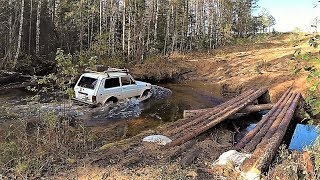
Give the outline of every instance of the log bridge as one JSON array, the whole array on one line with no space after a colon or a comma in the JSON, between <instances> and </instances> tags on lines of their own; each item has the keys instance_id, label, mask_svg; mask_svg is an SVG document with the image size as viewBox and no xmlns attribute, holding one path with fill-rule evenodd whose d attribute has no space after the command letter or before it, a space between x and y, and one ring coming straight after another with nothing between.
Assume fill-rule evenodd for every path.
<instances>
[{"instance_id":1,"label":"log bridge","mask_svg":"<svg viewBox=\"0 0 320 180\"><path fill-rule=\"evenodd\" d=\"M184 118L174 123L164 134L172 139L171 143L166 145L165 147L169 147L181 145L213 127L219 123L227 119L234 119L245 114L262 110L270 110L245 137L235 145L235 149L247 153L252 153L252 157L245 161L241 168L245 172L253 170L251 169L257 170L260 172L266 169L271 162L280 145L288 127L301 96L301 94L293 92L291 88L287 90L276 104L257 104L257 99L267 93L267 88L263 88L259 89L252 89L248 90L236 97L222 104L212 108L193 110L186 110L184 113Z\"/></svg>"}]
</instances>

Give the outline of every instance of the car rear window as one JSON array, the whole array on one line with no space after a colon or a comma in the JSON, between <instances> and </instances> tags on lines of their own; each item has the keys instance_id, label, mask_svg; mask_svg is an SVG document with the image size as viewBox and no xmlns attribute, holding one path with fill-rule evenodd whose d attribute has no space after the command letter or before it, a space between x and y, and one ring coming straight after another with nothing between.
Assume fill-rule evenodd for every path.
<instances>
[{"instance_id":1,"label":"car rear window","mask_svg":"<svg viewBox=\"0 0 320 180\"><path fill-rule=\"evenodd\" d=\"M119 78L110 78L112 79L107 79L106 78L104 87L106 88L119 87L120 85Z\"/></svg>"},{"instance_id":2,"label":"car rear window","mask_svg":"<svg viewBox=\"0 0 320 180\"><path fill-rule=\"evenodd\" d=\"M94 78L82 76L78 84L78 86L90 89L95 89L95 87L98 81L99 80Z\"/></svg>"}]
</instances>

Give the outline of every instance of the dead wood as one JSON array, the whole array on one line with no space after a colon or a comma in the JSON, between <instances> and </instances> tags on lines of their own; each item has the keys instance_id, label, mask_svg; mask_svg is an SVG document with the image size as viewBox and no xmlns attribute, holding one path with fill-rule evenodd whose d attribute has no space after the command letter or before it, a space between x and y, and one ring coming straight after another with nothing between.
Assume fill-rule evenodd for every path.
<instances>
[{"instance_id":1,"label":"dead wood","mask_svg":"<svg viewBox=\"0 0 320 180\"><path fill-rule=\"evenodd\" d=\"M245 146L242 151L242 152L251 153L264 137L265 139L267 135L268 137L266 138L270 138L270 136L274 134L275 131L278 127L283 118L292 102L295 95L291 91L281 103L277 110L269 119L263 126L255 135Z\"/></svg>"},{"instance_id":2,"label":"dead wood","mask_svg":"<svg viewBox=\"0 0 320 180\"><path fill-rule=\"evenodd\" d=\"M18 77L19 79L19 74L15 73L15 74L6 75L5 77L3 74L1 78L0 76L0 84L6 84L11 83L15 81L17 81Z\"/></svg>"},{"instance_id":3,"label":"dead wood","mask_svg":"<svg viewBox=\"0 0 320 180\"><path fill-rule=\"evenodd\" d=\"M251 103L268 90L264 88L255 92L249 96L243 101L241 101L233 106L229 108L227 108L223 111L222 112L217 114L209 112L208 115L204 115L204 117L199 117L207 120L202 123L198 125L187 129L182 133L181 137L178 138L172 141L168 146L174 146L182 144L187 141L188 141L193 138L206 131L229 117L245 107L249 104Z\"/></svg>"},{"instance_id":4,"label":"dead wood","mask_svg":"<svg viewBox=\"0 0 320 180\"><path fill-rule=\"evenodd\" d=\"M168 158L168 161L171 161L177 158L181 154L194 146L196 143L197 142L196 139L194 139L190 141L181 145L174 150L168 151L169 154L167 154Z\"/></svg>"},{"instance_id":5,"label":"dead wood","mask_svg":"<svg viewBox=\"0 0 320 180\"><path fill-rule=\"evenodd\" d=\"M251 131L247 133L245 137L241 139L239 143L236 144L235 149L238 150L242 149L245 145L245 144L249 142L262 127L269 119L275 112L281 104L282 101L286 98L289 93L291 89L290 87L283 95L280 99L267 114L263 117Z\"/></svg>"},{"instance_id":6,"label":"dead wood","mask_svg":"<svg viewBox=\"0 0 320 180\"><path fill-rule=\"evenodd\" d=\"M34 83L30 82L24 82L22 83L14 83L8 84L4 86L0 87L0 91L3 91L11 89L26 88L28 86L34 85Z\"/></svg>"},{"instance_id":7,"label":"dead wood","mask_svg":"<svg viewBox=\"0 0 320 180\"><path fill-rule=\"evenodd\" d=\"M266 170L269 166L280 145L288 127L291 120L294 114L295 109L301 96L300 94L295 94L294 97L295 97L291 103L290 107L289 108L279 126L279 127L274 134L270 139L265 139L259 143L259 144L249 159L246 159L241 168L244 172L247 172L252 169L256 169L260 171Z\"/></svg>"},{"instance_id":8,"label":"dead wood","mask_svg":"<svg viewBox=\"0 0 320 180\"><path fill-rule=\"evenodd\" d=\"M190 121L186 123L176 127L164 133L168 136L171 136L175 134L180 132L185 129L196 125L207 119L212 116L216 114L220 114L225 112L233 108L236 102L233 101L238 101L239 103L239 99L242 99L247 96L253 93L255 91L251 90L248 90L248 91L239 96L240 97L235 98L235 100L231 100L220 105L215 108L213 108L209 111L201 113L195 117L190 119Z\"/></svg>"},{"instance_id":9,"label":"dead wood","mask_svg":"<svg viewBox=\"0 0 320 180\"><path fill-rule=\"evenodd\" d=\"M258 112L264 110L270 110L273 106L273 104L259 104L257 105L249 105L242 110L235 114L235 116L231 116L230 119L235 119L240 117L254 112ZM214 108L206 108L208 109L204 109L188 110L184 110L183 117L184 119L195 117L201 113L207 112L213 109Z\"/></svg>"}]
</instances>

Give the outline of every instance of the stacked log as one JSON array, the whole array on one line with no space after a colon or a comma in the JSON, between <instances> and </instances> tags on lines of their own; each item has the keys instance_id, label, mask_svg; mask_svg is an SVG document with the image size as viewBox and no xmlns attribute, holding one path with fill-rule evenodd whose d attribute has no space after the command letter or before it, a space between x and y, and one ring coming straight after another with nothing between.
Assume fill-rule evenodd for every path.
<instances>
[{"instance_id":1,"label":"stacked log","mask_svg":"<svg viewBox=\"0 0 320 180\"><path fill-rule=\"evenodd\" d=\"M260 127L256 128L240 141L241 144L239 144L235 147L239 148L244 147L245 152L255 148L250 159L246 159L241 168L245 172L251 171L258 172L256 170L260 171L260 172L264 170L268 167L272 160L280 145L288 127L291 120L293 116L299 100L301 96L300 93L295 93L288 90L281 98L276 105L268 114L262 123L259 124Z\"/></svg>"},{"instance_id":2,"label":"stacked log","mask_svg":"<svg viewBox=\"0 0 320 180\"><path fill-rule=\"evenodd\" d=\"M289 93L291 89L289 88L280 99L268 113L258 122L254 129L251 130L245 137L241 139L241 141L236 144L235 149L238 150L242 149L246 144L247 143L253 138L264 125L269 119L270 117L274 115L281 104L285 99L286 97Z\"/></svg>"},{"instance_id":3,"label":"stacked log","mask_svg":"<svg viewBox=\"0 0 320 180\"><path fill-rule=\"evenodd\" d=\"M189 122L166 132L165 131L165 135L169 136L173 139L172 143L171 143L166 146L175 146L180 145L188 141L204 132L233 115L243 109L247 106L251 104L259 98L259 97L267 92L267 88L263 88L258 90L249 90L237 97L225 103L224 103L217 107L201 113L195 117L191 118Z\"/></svg>"},{"instance_id":4,"label":"stacked log","mask_svg":"<svg viewBox=\"0 0 320 180\"><path fill-rule=\"evenodd\" d=\"M265 110L270 110L275 105L273 104L260 104L256 105L249 105L243 109L241 110L233 116L228 119L236 119L242 116L248 115L248 114ZM207 112L211 110L216 109L217 108L206 108L206 109L188 110L184 110L183 117L183 118L187 119L188 118L192 118L197 116L202 113Z\"/></svg>"},{"instance_id":5,"label":"stacked log","mask_svg":"<svg viewBox=\"0 0 320 180\"><path fill-rule=\"evenodd\" d=\"M170 136L179 132L182 130L198 123L205 118L204 115L205 115L209 112L211 112L213 114L217 113L222 109L224 109L249 95L253 93L255 91L251 89L234 98L226 102L208 110L209 111L203 111L199 113L198 113L194 116L185 118L179 121L178 121L171 126L170 130L164 133L169 136ZM198 118L201 117L203 118Z\"/></svg>"}]
</instances>

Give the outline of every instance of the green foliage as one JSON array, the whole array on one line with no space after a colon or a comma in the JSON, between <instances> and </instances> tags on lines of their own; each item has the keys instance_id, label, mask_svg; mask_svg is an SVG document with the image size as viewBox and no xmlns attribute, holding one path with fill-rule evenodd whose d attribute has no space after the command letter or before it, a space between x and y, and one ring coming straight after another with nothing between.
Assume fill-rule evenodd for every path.
<instances>
[{"instance_id":1,"label":"green foliage","mask_svg":"<svg viewBox=\"0 0 320 180\"><path fill-rule=\"evenodd\" d=\"M70 54L65 55L63 50L59 49L58 48L55 59L56 63L56 68L55 72L42 77L34 77L33 80L39 86L33 87L27 87L27 89L41 94L51 92L59 91L66 95L70 98L73 96L73 91L72 86L76 81L78 79L79 75L85 68L92 67L97 63L97 57L87 57L83 55L75 55L73 56Z\"/></svg>"},{"instance_id":2,"label":"green foliage","mask_svg":"<svg viewBox=\"0 0 320 180\"><path fill-rule=\"evenodd\" d=\"M295 55L299 58L305 61L307 61L308 64L303 67L305 71L309 72L307 79L307 81L310 85L309 90L308 88L307 95L308 95L305 100L306 100L307 104L310 108L311 113L315 116L319 114L320 114L320 94L319 90L320 78L320 60L318 56L310 53L306 53L302 54L299 53L299 55Z\"/></svg>"}]
</instances>

